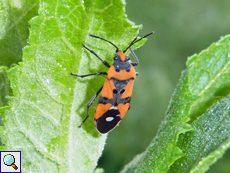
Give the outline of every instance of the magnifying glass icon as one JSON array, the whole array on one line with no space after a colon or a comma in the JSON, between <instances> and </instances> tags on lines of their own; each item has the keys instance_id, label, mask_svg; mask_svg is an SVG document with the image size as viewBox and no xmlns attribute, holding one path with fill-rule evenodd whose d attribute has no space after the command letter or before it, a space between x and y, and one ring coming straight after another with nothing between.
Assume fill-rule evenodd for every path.
<instances>
[{"instance_id":1,"label":"magnifying glass icon","mask_svg":"<svg viewBox=\"0 0 230 173\"><path fill-rule=\"evenodd\" d=\"M3 160L4 164L8 166L12 166L16 171L18 168L15 164L15 159L13 155L9 154L8 154L4 156Z\"/></svg>"}]
</instances>

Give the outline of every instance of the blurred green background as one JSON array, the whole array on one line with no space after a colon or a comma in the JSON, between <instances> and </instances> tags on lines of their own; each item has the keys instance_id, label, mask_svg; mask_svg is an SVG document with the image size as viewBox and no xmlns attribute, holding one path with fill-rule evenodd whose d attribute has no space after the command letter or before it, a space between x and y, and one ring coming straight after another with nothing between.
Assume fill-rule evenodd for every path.
<instances>
[{"instance_id":1,"label":"blurred green background","mask_svg":"<svg viewBox=\"0 0 230 173\"><path fill-rule=\"evenodd\" d=\"M103 167L106 173L118 173L123 167L123 166L131 161L135 155L144 151L156 134L160 123L164 119L166 110L173 92L181 75L181 71L185 68L187 57L199 52L206 48L221 37L230 34L230 0L178 0L174 1L166 0L162 1L152 0L126 0L126 11L129 20L133 21L137 25L143 24L143 28L140 32L140 36L143 36L151 31L155 32L148 40L144 46L135 51L141 63L135 69L140 73L135 82L131 104L131 108L128 112L120 125L116 129L109 133L103 154L99 161L98 167ZM230 173L230 149L228 152L209 169L208 173Z\"/></svg>"}]
</instances>

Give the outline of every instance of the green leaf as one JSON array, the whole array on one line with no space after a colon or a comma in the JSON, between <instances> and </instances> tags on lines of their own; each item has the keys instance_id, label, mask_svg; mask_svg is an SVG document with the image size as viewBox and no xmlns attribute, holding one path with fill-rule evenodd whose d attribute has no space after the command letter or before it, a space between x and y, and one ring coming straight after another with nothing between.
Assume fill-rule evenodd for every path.
<instances>
[{"instance_id":1,"label":"green leaf","mask_svg":"<svg viewBox=\"0 0 230 173\"><path fill-rule=\"evenodd\" d=\"M12 95L12 91L10 87L10 82L7 76L7 69L9 68L2 66L0 66L0 107L8 105L8 98L7 100L6 96L11 95Z\"/></svg>"},{"instance_id":2,"label":"green leaf","mask_svg":"<svg viewBox=\"0 0 230 173\"><path fill-rule=\"evenodd\" d=\"M190 83L189 88L191 93L197 96L197 98L191 108L190 115L191 118L190 123L195 130L181 135L178 142L179 147L181 148L185 155L185 156L177 161L171 167L170 171L175 172L185 172L189 171L194 172L205 172L209 167L213 163L224 153L224 151L230 147L229 130L230 129L229 122L229 96L217 104L212 104L225 97L229 94L230 90L229 86L230 82L230 54L229 50L230 46L230 36L226 36L218 42L213 44L206 50L197 55L192 56L188 61L187 65L191 66L189 75ZM214 105L209 109L210 105ZM180 169L178 169L178 165L180 165Z\"/></svg>"},{"instance_id":3,"label":"green leaf","mask_svg":"<svg viewBox=\"0 0 230 173\"><path fill-rule=\"evenodd\" d=\"M215 104L203 115L191 124L194 129L193 131L180 135L178 143L179 146L186 155L180 159L175 162L170 168L170 172L178 172L185 173L183 172L201 173L207 171L210 165L215 162L218 158L222 156L226 150L230 147L230 128L229 124L230 120L230 95L224 99L220 102Z\"/></svg>"},{"instance_id":4,"label":"green leaf","mask_svg":"<svg viewBox=\"0 0 230 173\"><path fill-rule=\"evenodd\" d=\"M28 20L37 15L38 7L38 0L22 0L18 1L6 0L0 0L0 55L0 65L4 65L9 67L13 64L20 62L22 58L22 54L23 48L27 43L29 32L29 27Z\"/></svg>"},{"instance_id":5,"label":"green leaf","mask_svg":"<svg viewBox=\"0 0 230 173\"><path fill-rule=\"evenodd\" d=\"M6 107L0 107L0 136L2 137L4 130L5 132L5 127L3 123L3 119L2 121L3 117L2 119L4 113L7 112L5 111L9 109L9 106L4 106ZM0 139L0 149L2 150L6 150L6 148L3 142L2 143L2 139Z\"/></svg>"},{"instance_id":6,"label":"green leaf","mask_svg":"<svg viewBox=\"0 0 230 173\"><path fill-rule=\"evenodd\" d=\"M84 44L94 51L103 59L107 61L111 64L115 52L115 48L106 42L87 36L91 34L97 35L111 41L121 49L125 48L137 34L139 27L136 27L126 19L123 1L119 0L115 1L101 1L97 0L93 1L88 0L84 1L79 0L73 1L49 1L44 0L40 2L39 15L30 21L31 27L30 33L29 46L25 47L23 54L23 62L16 67L9 69L9 76L14 95L13 99L10 101L11 109L6 111L4 118L5 131L2 137L3 142L6 146L5 150L18 150L22 151L22 172L92 172L96 166L105 144L106 135L100 135L95 129L93 122L93 116L95 104L89 110L90 117L84 124L82 128L78 128L82 121L86 115L86 106L90 99L103 84L105 77L96 76L85 79L80 79L70 75L70 73L85 74L100 71L107 71L107 68L93 55L81 47ZM96 172L103 172L99 168Z\"/></svg>"},{"instance_id":7,"label":"green leaf","mask_svg":"<svg viewBox=\"0 0 230 173\"><path fill-rule=\"evenodd\" d=\"M8 107L6 107L8 104L8 100L7 96L12 95L12 91L10 87L10 82L7 76L7 69L9 68L2 66L0 66L0 136L2 136L2 133L4 130L5 129L4 126L2 119L3 114ZM3 144L0 138L0 146L4 145Z\"/></svg>"},{"instance_id":8,"label":"green leaf","mask_svg":"<svg viewBox=\"0 0 230 173\"><path fill-rule=\"evenodd\" d=\"M212 44L207 50L202 51L199 55L195 55L190 58L187 63L187 68L183 73L176 90L173 95L165 119L161 125L156 136L142 156L138 158L139 162L135 160L125 167L124 172L168 172L170 166L170 172L188 172L190 170L195 172L199 170L205 171L216 159L220 157L229 146L229 135L227 125L229 126L229 120L225 119L229 113L229 105L227 105L229 98L227 98L220 103L213 105L216 101L220 100L228 95L230 91L230 55L229 51L230 41L230 36L226 36L217 43ZM201 154L201 158L194 159L194 150L207 147L209 145L213 145L212 148ZM196 131L207 131L207 133L202 135ZM212 137L211 135L216 135L215 133L221 134L222 130L224 134ZM200 142L199 139L202 139L202 146L197 146ZM206 134L209 138L203 138ZM222 110L223 115L219 115ZM180 134L179 142L177 141ZM196 145L193 140L197 141ZM194 145L199 148L195 148ZM222 118L224 122L221 121Z\"/></svg>"}]
</instances>

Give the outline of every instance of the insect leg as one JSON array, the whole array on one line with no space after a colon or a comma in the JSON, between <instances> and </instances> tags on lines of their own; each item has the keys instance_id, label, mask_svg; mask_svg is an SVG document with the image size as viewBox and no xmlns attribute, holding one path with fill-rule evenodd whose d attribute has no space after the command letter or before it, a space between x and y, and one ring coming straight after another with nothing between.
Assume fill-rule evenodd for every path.
<instances>
[{"instance_id":1,"label":"insect leg","mask_svg":"<svg viewBox=\"0 0 230 173\"><path fill-rule=\"evenodd\" d=\"M71 75L83 78L88 76L95 75L107 75L107 73L105 72L97 72L95 73L83 75L73 74L71 72Z\"/></svg>"},{"instance_id":2,"label":"insect leg","mask_svg":"<svg viewBox=\"0 0 230 173\"><path fill-rule=\"evenodd\" d=\"M87 115L85 119L83 121L78 127L80 128L88 118L89 117L89 113L88 112L89 108L93 103L98 95L101 91L103 87L104 86L102 86L91 99L87 105Z\"/></svg>"},{"instance_id":3,"label":"insect leg","mask_svg":"<svg viewBox=\"0 0 230 173\"><path fill-rule=\"evenodd\" d=\"M132 66L137 66L139 63L139 61L137 57L131 47L129 49L134 58L135 58L136 62L135 63L131 63Z\"/></svg>"},{"instance_id":4,"label":"insect leg","mask_svg":"<svg viewBox=\"0 0 230 173\"><path fill-rule=\"evenodd\" d=\"M109 68L111 66L108 64L109 63L103 60L93 51L87 47L83 44L82 45L85 49L89 51L97 57L105 66Z\"/></svg>"}]
</instances>

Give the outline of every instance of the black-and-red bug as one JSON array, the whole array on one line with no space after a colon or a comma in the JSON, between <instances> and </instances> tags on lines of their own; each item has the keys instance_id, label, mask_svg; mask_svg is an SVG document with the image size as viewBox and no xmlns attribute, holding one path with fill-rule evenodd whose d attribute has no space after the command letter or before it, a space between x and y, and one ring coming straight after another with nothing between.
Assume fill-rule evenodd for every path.
<instances>
[{"instance_id":1,"label":"black-and-red bug","mask_svg":"<svg viewBox=\"0 0 230 173\"><path fill-rule=\"evenodd\" d=\"M115 47L116 51L113 65L110 66L107 62L103 60L93 51L89 49L89 48L82 44L82 46L96 56L105 66L109 68L108 72L98 72L90 74L82 75L74 74L70 74L79 77L85 77L93 75L107 75L107 78L104 84L96 93L92 98L87 105L87 116L79 127L81 127L86 120L89 116L88 110L101 91L101 94L97 104L94 119L94 123L98 131L103 134L107 133L117 126L120 122L130 107L130 103L132 94L134 80L138 73L135 71L134 66L137 66L139 62L137 57L131 48L132 45L154 33L152 32L139 39L135 38L124 51L120 51L116 45L109 41L103 38L93 35L89 35L89 36L106 41ZM130 58L124 54L129 49L134 58L135 58L136 62L129 62Z\"/></svg>"}]
</instances>

